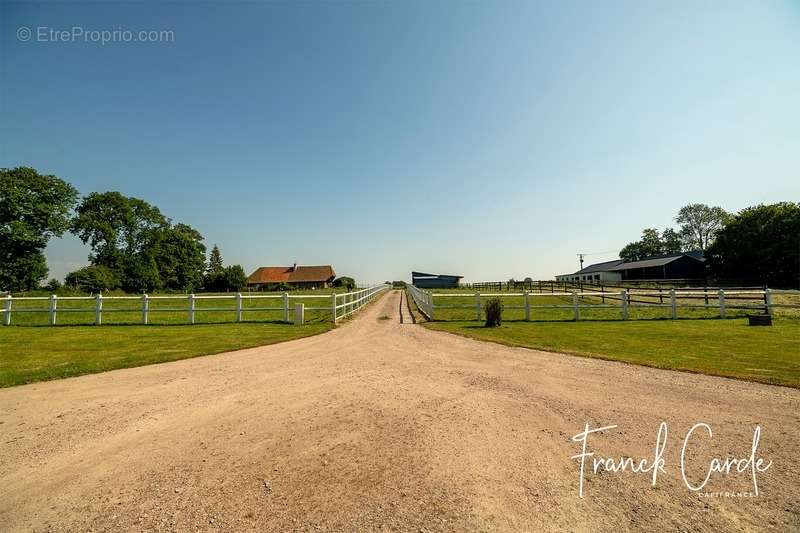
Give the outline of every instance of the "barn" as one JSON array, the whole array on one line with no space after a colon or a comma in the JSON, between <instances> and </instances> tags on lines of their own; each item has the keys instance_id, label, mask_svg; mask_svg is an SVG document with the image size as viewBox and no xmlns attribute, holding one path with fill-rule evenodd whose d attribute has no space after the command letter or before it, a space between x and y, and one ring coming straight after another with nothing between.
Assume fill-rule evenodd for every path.
<instances>
[{"instance_id":1,"label":"barn","mask_svg":"<svg viewBox=\"0 0 800 533\"><path fill-rule=\"evenodd\" d=\"M621 273L622 280L693 279L704 278L706 274L705 260L701 252L685 252L653 257L631 262L625 262L611 269L612 271Z\"/></svg>"},{"instance_id":2,"label":"barn","mask_svg":"<svg viewBox=\"0 0 800 533\"><path fill-rule=\"evenodd\" d=\"M412 272L412 284L417 287L422 288L458 288L460 281L464 276L452 275L431 274L418 272Z\"/></svg>"},{"instance_id":3,"label":"barn","mask_svg":"<svg viewBox=\"0 0 800 533\"><path fill-rule=\"evenodd\" d=\"M286 267L281 266L265 267L260 267L247 278L247 287L257 289L273 289L283 286L287 286L298 289L313 289L330 287L336 275L331 265L301 266L295 265Z\"/></svg>"},{"instance_id":4,"label":"barn","mask_svg":"<svg viewBox=\"0 0 800 533\"><path fill-rule=\"evenodd\" d=\"M556 280L560 281L593 283L634 280L685 279L703 279L706 275L705 260L701 251L691 251L649 257L636 261L625 261L620 259L590 265L572 274L557 275Z\"/></svg>"}]
</instances>

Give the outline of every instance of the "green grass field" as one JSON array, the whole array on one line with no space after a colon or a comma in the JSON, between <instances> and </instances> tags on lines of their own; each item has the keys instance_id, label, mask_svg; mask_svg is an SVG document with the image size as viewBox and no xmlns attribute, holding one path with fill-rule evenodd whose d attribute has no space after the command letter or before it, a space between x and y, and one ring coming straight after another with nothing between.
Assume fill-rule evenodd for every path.
<instances>
[{"instance_id":1,"label":"green grass field","mask_svg":"<svg viewBox=\"0 0 800 533\"><path fill-rule=\"evenodd\" d=\"M280 342L321 333L332 328L331 322L319 321L301 326L282 323L236 323L220 324L125 326L0 327L0 388L37 381L48 380L188 358L203 355Z\"/></svg>"},{"instance_id":2,"label":"green grass field","mask_svg":"<svg viewBox=\"0 0 800 533\"><path fill-rule=\"evenodd\" d=\"M753 310L727 308L726 319L718 319L718 309L680 309L678 320L669 320L670 308L646 307L632 307L629 311L630 320L622 321L618 302L613 302L609 308L581 310L581 321L573 322L571 309L532 309L530 322L524 321L524 311L520 309L505 309L503 326L496 328L485 328L476 318L474 295L436 299L435 322L421 322L428 328L503 344L619 361L661 368L702 373L794 387L800 387L800 313L794 308L776 308L773 327L749 327L744 317ZM542 296L531 295L531 304L569 305L571 296ZM502 297L507 307L522 306L522 297ZM775 297L775 303L796 303L797 295L781 295ZM599 304L599 298L581 298L581 303ZM734 303L757 306L758 300L743 300ZM471 305L472 309L453 309L444 305ZM418 319L423 316L415 309Z\"/></svg>"},{"instance_id":3,"label":"green grass field","mask_svg":"<svg viewBox=\"0 0 800 533\"><path fill-rule=\"evenodd\" d=\"M745 319L721 319L622 321L545 322L506 321L499 328L486 328L476 321L437 321L424 323L425 327L503 344L594 357L668 369L689 371L794 387L800 387L800 319L778 318L773 327L749 327Z\"/></svg>"}]
</instances>

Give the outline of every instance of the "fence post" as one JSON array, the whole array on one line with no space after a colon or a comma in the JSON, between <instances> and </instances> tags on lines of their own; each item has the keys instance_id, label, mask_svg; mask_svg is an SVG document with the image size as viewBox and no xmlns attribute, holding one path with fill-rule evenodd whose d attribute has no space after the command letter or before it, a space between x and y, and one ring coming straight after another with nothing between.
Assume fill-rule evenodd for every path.
<instances>
[{"instance_id":1,"label":"fence post","mask_svg":"<svg viewBox=\"0 0 800 533\"><path fill-rule=\"evenodd\" d=\"M304 325L304 303L296 303L294 310L294 325Z\"/></svg>"},{"instance_id":2,"label":"fence post","mask_svg":"<svg viewBox=\"0 0 800 533\"><path fill-rule=\"evenodd\" d=\"M49 313L49 325L55 325L57 317L57 297L54 293L50 296Z\"/></svg>"},{"instance_id":3,"label":"fence post","mask_svg":"<svg viewBox=\"0 0 800 533\"><path fill-rule=\"evenodd\" d=\"M427 294L428 302L429 318L431 321L434 320L434 311L435 307L433 294L429 292Z\"/></svg>"},{"instance_id":4,"label":"fence post","mask_svg":"<svg viewBox=\"0 0 800 533\"><path fill-rule=\"evenodd\" d=\"M481 320L481 297L480 292L476 292L475 295L476 318L477 322Z\"/></svg>"},{"instance_id":5,"label":"fence post","mask_svg":"<svg viewBox=\"0 0 800 533\"><path fill-rule=\"evenodd\" d=\"M335 325L337 319L336 314L337 316L336 303L336 293L332 293L331 296L331 305L332 317L332 321Z\"/></svg>"},{"instance_id":6,"label":"fence post","mask_svg":"<svg viewBox=\"0 0 800 533\"><path fill-rule=\"evenodd\" d=\"M289 296L288 292L284 292L283 295L283 321L285 322L289 322Z\"/></svg>"},{"instance_id":7,"label":"fence post","mask_svg":"<svg viewBox=\"0 0 800 533\"><path fill-rule=\"evenodd\" d=\"M523 292L524 301L524 305L525 321L530 321L530 307L529 294L527 290Z\"/></svg>"},{"instance_id":8,"label":"fence post","mask_svg":"<svg viewBox=\"0 0 800 533\"><path fill-rule=\"evenodd\" d=\"M719 318L725 318L726 314L725 301L725 297L724 290L720 288L718 292L719 310Z\"/></svg>"},{"instance_id":9,"label":"fence post","mask_svg":"<svg viewBox=\"0 0 800 533\"><path fill-rule=\"evenodd\" d=\"M674 288L671 288L670 291L671 316L673 320L677 318L677 311L676 292Z\"/></svg>"},{"instance_id":10,"label":"fence post","mask_svg":"<svg viewBox=\"0 0 800 533\"><path fill-rule=\"evenodd\" d=\"M148 325L149 303L149 298L147 294L142 294L142 322L144 325Z\"/></svg>"},{"instance_id":11,"label":"fence post","mask_svg":"<svg viewBox=\"0 0 800 533\"><path fill-rule=\"evenodd\" d=\"M235 299L236 301L236 321L241 323L242 319L243 310L242 301L242 294L237 292Z\"/></svg>"},{"instance_id":12,"label":"fence post","mask_svg":"<svg viewBox=\"0 0 800 533\"><path fill-rule=\"evenodd\" d=\"M4 325L9 326L11 323L11 319L12 297L10 293L6 297L4 307Z\"/></svg>"},{"instance_id":13,"label":"fence post","mask_svg":"<svg viewBox=\"0 0 800 533\"><path fill-rule=\"evenodd\" d=\"M102 297L103 299L102 293L98 293L95 298L95 325L102 325Z\"/></svg>"},{"instance_id":14,"label":"fence post","mask_svg":"<svg viewBox=\"0 0 800 533\"><path fill-rule=\"evenodd\" d=\"M195 321L195 296L192 292L188 297L189 303L189 323L194 325Z\"/></svg>"},{"instance_id":15,"label":"fence post","mask_svg":"<svg viewBox=\"0 0 800 533\"><path fill-rule=\"evenodd\" d=\"M768 315L772 316L773 314L773 307L772 294L771 289L767 288L764 290L765 296L766 310Z\"/></svg>"},{"instance_id":16,"label":"fence post","mask_svg":"<svg viewBox=\"0 0 800 533\"><path fill-rule=\"evenodd\" d=\"M578 322L579 318L578 295L577 291L572 291L573 301L573 320Z\"/></svg>"},{"instance_id":17,"label":"fence post","mask_svg":"<svg viewBox=\"0 0 800 533\"><path fill-rule=\"evenodd\" d=\"M628 320L628 307L627 290L623 289L620 293L621 308L621 312L622 320Z\"/></svg>"}]
</instances>

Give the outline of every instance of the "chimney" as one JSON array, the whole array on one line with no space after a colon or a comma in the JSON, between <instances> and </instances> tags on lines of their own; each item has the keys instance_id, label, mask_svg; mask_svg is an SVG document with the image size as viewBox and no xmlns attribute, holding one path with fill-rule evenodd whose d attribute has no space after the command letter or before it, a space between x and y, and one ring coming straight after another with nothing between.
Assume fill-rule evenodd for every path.
<instances>
[{"instance_id":1,"label":"chimney","mask_svg":"<svg viewBox=\"0 0 800 533\"><path fill-rule=\"evenodd\" d=\"M293 264L292 271L296 271L297 264L295 261Z\"/></svg>"}]
</instances>

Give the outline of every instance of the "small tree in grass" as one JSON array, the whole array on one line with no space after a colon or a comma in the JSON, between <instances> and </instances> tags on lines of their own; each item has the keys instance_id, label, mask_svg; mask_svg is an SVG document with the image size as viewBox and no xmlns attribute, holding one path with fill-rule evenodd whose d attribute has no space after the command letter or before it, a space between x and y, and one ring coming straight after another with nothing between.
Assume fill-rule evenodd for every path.
<instances>
[{"instance_id":1,"label":"small tree in grass","mask_svg":"<svg viewBox=\"0 0 800 533\"><path fill-rule=\"evenodd\" d=\"M485 327L496 327L501 325L501 318L503 310L503 305L501 299L496 297L488 300L485 305L486 322Z\"/></svg>"}]
</instances>

